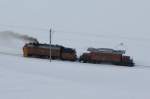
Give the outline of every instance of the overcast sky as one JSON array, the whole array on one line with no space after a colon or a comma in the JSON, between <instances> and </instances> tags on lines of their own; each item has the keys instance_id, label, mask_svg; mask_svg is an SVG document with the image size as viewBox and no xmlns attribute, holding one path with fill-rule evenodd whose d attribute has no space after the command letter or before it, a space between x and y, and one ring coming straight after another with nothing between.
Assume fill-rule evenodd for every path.
<instances>
[{"instance_id":1,"label":"overcast sky","mask_svg":"<svg viewBox=\"0 0 150 99\"><path fill-rule=\"evenodd\" d=\"M88 32L92 33L96 32L108 34L118 34L125 35L126 33L135 34L148 34L150 31L150 1L148 0L0 0L0 24L14 25L31 26L43 28L47 28L52 24L55 29L55 30L70 31L79 32L77 31L84 32Z\"/></svg>"}]
</instances>

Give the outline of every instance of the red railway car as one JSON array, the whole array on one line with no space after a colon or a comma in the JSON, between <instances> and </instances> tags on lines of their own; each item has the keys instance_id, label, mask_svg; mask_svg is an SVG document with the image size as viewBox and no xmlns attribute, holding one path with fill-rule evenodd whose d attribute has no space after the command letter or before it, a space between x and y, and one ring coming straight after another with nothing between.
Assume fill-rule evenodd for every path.
<instances>
[{"instance_id":1,"label":"red railway car","mask_svg":"<svg viewBox=\"0 0 150 99\"><path fill-rule=\"evenodd\" d=\"M109 63L117 65L132 66L134 66L133 60L128 56L126 56L122 55L126 52L123 50L116 50L105 48L100 48L96 49L94 48L90 48L87 50L91 52L87 53L83 53L80 57L79 60L80 62L89 63Z\"/></svg>"}]
</instances>

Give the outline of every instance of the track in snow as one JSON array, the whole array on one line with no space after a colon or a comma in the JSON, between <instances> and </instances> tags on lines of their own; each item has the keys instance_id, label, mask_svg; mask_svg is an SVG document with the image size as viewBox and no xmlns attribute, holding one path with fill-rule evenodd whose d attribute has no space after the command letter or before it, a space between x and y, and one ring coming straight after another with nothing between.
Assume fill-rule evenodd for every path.
<instances>
[{"instance_id":1,"label":"track in snow","mask_svg":"<svg viewBox=\"0 0 150 99\"><path fill-rule=\"evenodd\" d=\"M20 54L13 53L7 52L0 52L1 55L5 55L14 56L22 57L24 55Z\"/></svg>"},{"instance_id":2,"label":"track in snow","mask_svg":"<svg viewBox=\"0 0 150 99\"><path fill-rule=\"evenodd\" d=\"M5 52L0 52L1 55L13 56L17 57L15 56L20 57L24 57L22 56L24 55L15 53ZM135 65L135 66L131 68L145 69L143 68L150 69L150 66L146 65L137 65L139 64ZM37 59L39 58L35 58L33 59ZM93 63L93 65L94 65L94 64Z\"/></svg>"}]
</instances>

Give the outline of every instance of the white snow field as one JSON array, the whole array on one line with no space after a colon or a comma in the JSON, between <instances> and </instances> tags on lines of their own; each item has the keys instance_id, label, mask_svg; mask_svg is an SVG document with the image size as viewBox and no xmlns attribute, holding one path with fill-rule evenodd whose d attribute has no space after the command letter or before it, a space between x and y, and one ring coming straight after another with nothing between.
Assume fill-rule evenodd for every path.
<instances>
[{"instance_id":1,"label":"white snow field","mask_svg":"<svg viewBox=\"0 0 150 99\"><path fill-rule=\"evenodd\" d=\"M136 66L134 67L127 67L111 65L103 64L92 64L73 62L54 60L51 63L48 59L25 58L22 55L22 47L24 44L23 42L19 42L19 40L8 40L6 45L5 40L1 40L1 45L0 60L0 98L5 99L51 99L49 98L58 99L108 99L150 99L150 93L149 95L150 89L150 80L149 76L150 74L150 67L149 56L147 53L150 49L146 42L141 40L135 42L135 41L131 39L125 38L126 39L121 39L126 45L127 50L127 54L133 56ZM83 37L85 35L77 34L69 34L58 36L56 33L53 37L58 44L62 44L67 46L76 48L79 57L82 52L86 51L86 48L90 45L96 47L109 47L113 48L113 45L120 43L120 39L115 38L108 39L104 37L98 37L87 35ZM45 40L47 37L45 34ZM93 38L93 41L90 39Z\"/></svg>"},{"instance_id":2,"label":"white snow field","mask_svg":"<svg viewBox=\"0 0 150 99\"><path fill-rule=\"evenodd\" d=\"M49 28L51 27L54 31L52 35L52 43L63 45L67 47L71 47L76 49L78 56L85 52L88 47L103 48L126 49L126 55L130 55L134 59L136 66L134 67L128 67L103 64L91 64L74 62L55 60L51 61L44 59L28 58L24 58L22 54L22 48L26 42L9 37L0 36L0 99L150 99L150 57L149 53L150 49L150 13L149 15L150 7L150 1L146 0L0 0L0 10L1 14L0 19L0 31L12 31L37 38L41 43L49 43ZM118 45L123 43L123 47Z\"/></svg>"}]
</instances>

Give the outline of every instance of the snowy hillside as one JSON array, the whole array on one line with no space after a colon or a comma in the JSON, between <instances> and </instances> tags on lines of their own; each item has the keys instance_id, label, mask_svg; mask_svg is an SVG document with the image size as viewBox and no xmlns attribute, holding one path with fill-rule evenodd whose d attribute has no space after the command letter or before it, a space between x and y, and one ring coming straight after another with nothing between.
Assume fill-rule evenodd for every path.
<instances>
[{"instance_id":1,"label":"snowy hillside","mask_svg":"<svg viewBox=\"0 0 150 99\"><path fill-rule=\"evenodd\" d=\"M47 99L51 98L56 99L72 99L83 98L90 99L92 98L97 99L101 98L108 99L120 99L118 98L127 99L139 99L144 98L148 99L150 90L149 85L150 81L148 76L150 71L150 68L145 68L133 67L133 68L102 65L81 64L68 62L54 61L51 64L48 60L32 59L24 58L16 56L1 55L0 72L1 76L0 85L1 87L0 92L0 98L9 99L39 99L43 98Z\"/></svg>"},{"instance_id":2,"label":"snowy hillside","mask_svg":"<svg viewBox=\"0 0 150 99\"><path fill-rule=\"evenodd\" d=\"M72 62L66 62L54 60L50 63L49 60L40 59L32 58L26 58L22 57L22 47L24 43L17 40L9 40L13 42L3 42L6 40L1 40L1 45L0 60L1 60L0 65L0 72L1 76L0 87L1 87L0 92L0 98L9 99L39 99L43 98L47 99L51 98L56 99L85 99L83 98L89 99L93 99L91 98L97 99L101 98L106 99L142 99L140 98L148 99L150 90L149 86L150 80L148 76L150 71L150 63L146 51L150 50L149 46L145 44L145 41L136 41L129 39L109 38L107 39L102 37L94 36L87 35L85 36L78 34L64 34L60 36L56 35L52 38L58 39L54 43L62 44L67 46L76 48L78 55L85 51L89 45L97 47L109 47L114 48L119 41L123 41L126 46L127 50L127 54L133 56L135 61L136 65L135 67L127 67L111 65L101 64L88 64Z\"/></svg>"},{"instance_id":3,"label":"snowy hillside","mask_svg":"<svg viewBox=\"0 0 150 99\"><path fill-rule=\"evenodd\" d=\"M48 60L32 58L24 58L22 54L22 48L26 42L19 39L15 39L10 37L0 35L0 99L150 99L150 85L149 87L150 80L149 76L150 74L150 58L149 54L150 48L149 41L150 43L150 31L149 27L150 27L149 1L145 0L127 0L123 1L115 0L65 0L60 1L56 0L11 0L0 0L0 10L1 14L0 21L0 31L13 31L21 34L22 35L26 35L37 38L41 43L49 43L49 28L53 28L52 41L53 44L60 44L69 47L75 48L79 57L89 47L103 48L126 49L126 55L132 56L136 65L135 67L127 67L103 64L91 64L54 60L51 62Z\"/></svg>"}]
</instances>

